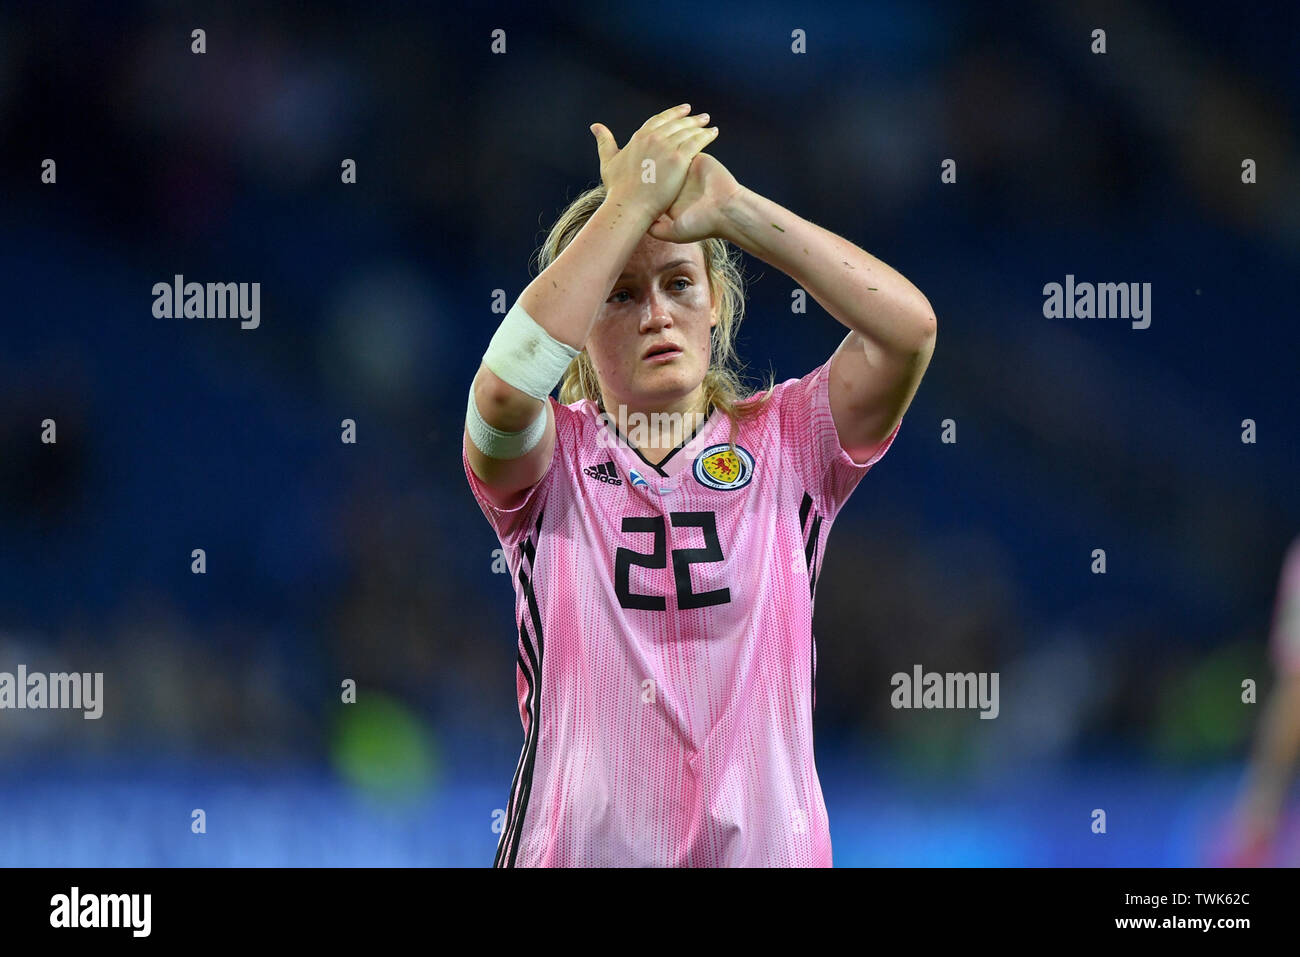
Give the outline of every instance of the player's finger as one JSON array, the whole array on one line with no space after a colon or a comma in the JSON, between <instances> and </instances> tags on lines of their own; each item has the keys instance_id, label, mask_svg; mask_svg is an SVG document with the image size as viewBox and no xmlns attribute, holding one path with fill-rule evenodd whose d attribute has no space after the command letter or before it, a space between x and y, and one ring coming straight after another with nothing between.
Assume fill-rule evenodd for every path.
<instances>
[{"instance_id":1,"label":"player's finger","mask_svg":"<svg viewBox=\"0 0 1300 957\"><path fill-rule=\"evenodd\" d=\"M655 133L665 141L669 141L681 133L697 130L709 121L709 113L700 113L695 115L669 121L656 129Z\"/></svg>"},{"instance_id":2,"label":"player's finger","mask_svg":"<svg viewBox=\"0 0 1300 957\"><path fill-rule=\"evenodd\" d=\"M675 118L689 115L690 103L685 103L671 108L653 116L644 123L641 130L646 132L650 132L656 129L664 123Z\"/></svg>"},{"instance_id":3,"label":"player's finger","mask_svg":"<svg viewBox=\"0 0 1300 957\"><path fill-rule=\"evenodd\" d=\"M718 127L712 127L683 134L680 138L675 138L672 145L678 152L692 157L706 147L719 133Z\"/></svg>"},{"instance_id":4,"label":"player's finger","mask_svg":"<svg viewBox=\"0 0 1300 957\"><path fill-rule=\"evenodd\" d=\"M600 163L603 165L619 152L619 148L611 131L601 123L594 123L589 128L596 140Z\"/></svg>"}]
</instances>

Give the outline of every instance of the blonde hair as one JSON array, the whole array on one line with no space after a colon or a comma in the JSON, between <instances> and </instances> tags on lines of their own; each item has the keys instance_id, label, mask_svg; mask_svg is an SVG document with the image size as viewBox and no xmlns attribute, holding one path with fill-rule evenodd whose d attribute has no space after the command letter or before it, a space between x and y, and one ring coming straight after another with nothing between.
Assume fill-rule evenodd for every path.
<instances>
[{"instance_id":1,"label":"blonde hair","mask_svg":"<svg viewBox=\"0 0 1300 957\"><path fill-rule=\"evenodd\" d=\"M744 368L735 351L735 339L744 311L744 282L739 251L725 240L712 237L700 242L711 293L717 305L717 322L711 331L710 361L702 384L707 408L711 404L728 415L731 421L729 444L734 449L737 424L757 416L772 397L775 379L772 373L764 390L745 392L741 376ZM559 217L536 255L539 275L555 261L604 201L607 189L601 184L584 192L569 204ZM567 405L585 398L600 403L601 393L596 373L585 348L571 362L560 383L559 402Z\"/></svg>"}]
</instances>

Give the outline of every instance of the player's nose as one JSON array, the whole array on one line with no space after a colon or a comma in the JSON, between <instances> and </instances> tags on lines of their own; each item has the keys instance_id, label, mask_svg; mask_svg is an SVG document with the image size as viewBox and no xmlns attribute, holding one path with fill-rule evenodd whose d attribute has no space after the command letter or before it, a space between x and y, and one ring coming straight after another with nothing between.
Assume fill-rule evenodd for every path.
<instances>
[{"instance_id":1,"label":"player's nose","mask_svg":"<svg viewBox=\"0 0 1300 957\"><path fill-rule=\"evenodd\" d=\"M646 306L642 314L641 330L651 332L667 326L671 326L673 321L671 315L668 296L653 290L648 297Z\"/></svg>"}]
</instances>

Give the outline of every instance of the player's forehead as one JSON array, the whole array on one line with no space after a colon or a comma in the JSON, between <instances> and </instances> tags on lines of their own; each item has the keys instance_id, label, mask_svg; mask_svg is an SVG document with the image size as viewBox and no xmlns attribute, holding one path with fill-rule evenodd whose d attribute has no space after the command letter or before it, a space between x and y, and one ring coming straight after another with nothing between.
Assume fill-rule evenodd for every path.
<instances>
[{"instance_id":1,"label":"player's forehead","mask_svg":"<svg viewBox=\"0 0 1300 957\"><path fill-rule=\"evenodd\" d=\"M699 243L677 244L660 240L647 234L641 240L627 260L620 279L635 279L655 276L667 268L693 268L701 272L704 268L703 251Z\"/></svg>"}]
</instances>

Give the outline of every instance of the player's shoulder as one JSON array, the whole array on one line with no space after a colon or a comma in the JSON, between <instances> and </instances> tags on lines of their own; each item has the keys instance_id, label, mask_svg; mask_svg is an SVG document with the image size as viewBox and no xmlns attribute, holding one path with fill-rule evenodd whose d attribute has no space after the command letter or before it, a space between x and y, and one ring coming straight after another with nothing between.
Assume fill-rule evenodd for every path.
<instances>
[{"instance_id":1,"label":"player's shoulder","mask_svg":"<svg viewBox=\"0 0 1300 957\"><path fill-rule=\"evenodd\" d=\"M807 403L815 399L828 382L830 369L830 358L804 372L778 380L774 380L770 389L760 390L751 399L765 397L771 392L771 405L778 407L786 407Z\"/></svg>"},{"instance_id":2,"label":"player's shoulder","mask_svg":"<svg viewBox=\"0 0 1300 957\"><path fill-rule=\"evenodd\" d=\"M789 382L775 382L771 387L761 388L734 402L731 414L719 428L713 441L726 444L734 433L738 444L758 456L774 455L783 443L786 430L783 406L788 396Z\"/></svg>"},{"instance_id":3,"label":"player's shoulder","mask_svg":"<svg viewBox=\"0 0 1300 957\"><path fill-rule=\"evenodd\" d=\"M558 445L564 448L572 448L591 441L600 423L598 407L594 401L585 397L566 404L551 396L548 400L552 406L556 428L556 440Z\"/></svg>"},{"instance_id":4,"label":"player's shoulder","mask_svg":"<svg viewBox=\"0 0 1300 957\"><path fill-rule=\"evenodd\" d=\"M824 379L828 370L824 363L801 375L773 381L770 387L758 390L737 403L737 410L752 405L752 413L745 417L757 422L768 419L779 421L789 418L791 414L808 413L816 405L824 387Z\"/></svg>"},{"instance_id":5,"label":"player's shoulder","mask_svg":"<svg viewBox=\"0 0 1300 957\"><path fill-rule=\"evenodd\" d=\"M557 422L563 418L566 422L577 424L583 420L595 422L598 410L594 401L588 398L583 397L566 404L552 396L551 400L555 410Z\"/></svg>"}]
</instances>

